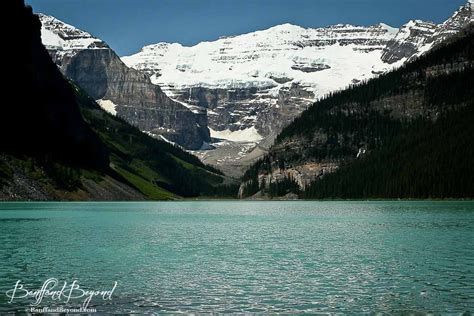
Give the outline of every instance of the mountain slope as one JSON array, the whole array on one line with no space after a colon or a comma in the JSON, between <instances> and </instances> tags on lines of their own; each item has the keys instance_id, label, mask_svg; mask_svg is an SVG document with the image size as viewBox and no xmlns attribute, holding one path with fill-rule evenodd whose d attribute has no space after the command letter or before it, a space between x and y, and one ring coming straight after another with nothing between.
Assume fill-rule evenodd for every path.
<instances>
[{"instance_id":1,"label":"mountain slope","mask_svg":"<svg viewBox=\"0 0 474 316\"><path fill-rule=\"evenodd\" d=\"M468 3L441 25L417 20L411 21L397 30L384 24L366 27L341 24L324 28L308 29L288 24L276 26L269 29L198 44L192 47L185 47L179 44L161 43L144 47L136 54L121 58L126 64L150 75L153 82L159 84L170 97L190 105L207 109L209 126L216 150L196 153L205 161L217 165L226 170L232 171L250 162L266 151L276 135L296 117L316 100L332 92L345 88L349 85L370 79L395 68L430 50L433 46L459 31L473 19L472 2ZM228 156L227 152L235 152L234 158ZM241 135L249 135L243 140Z\"/></svg>"},{"instance_id":2,"label":"mountain slope","mask_svg":"<svg viewBox=\"0 0 474 316\"><path fill-rule=\"evenodd\" d=\"M12 49L5 51L7 63L5 63L4 73L7 79L3 85L3 96L6 101L2 102L0 120L0 127L1 147L2 151L17 154L33 154L57 161L63 160L84 167L90 167L102 169L108 166L107 149L97 136L83 120L75 100L75 92L58 70L41 43L39 30L41 25L37 17L33 15L30 8L24 8L22 1L9 1L5 8L11 12L13 16L18 18L13 32L6 34L6 38L16 49L13 53Z\"/></svg>"},{"instance_id":3,"label":"mountain slope","mask_svg":"<svg viewBox=\"0 0 474 316\"><path fill-rule=\"evenodd\" d=\"M298 184L300 188L307 191L305 197L390 197L473 197L472 185L474 177L469 161L472 145L471 131L474 93L474 31L471 25L452 39L437 47L427 54L399 69L363 84L335 93L313 105L283 131L267 156L249 169L244 177L246 184L241 187L241 194L245 196L251 195L272 183Z\"/></svg>"},{"instance_id":4,"label":"mountain slope","mask_svg":"<svg viewBox=\"0 0 474 316\"><path fill-rule=\"evenodd\" d=\"M473 9L474 5L473 1L469 0L466 4L454 13L454 15L441 24L437 25L433 23L417 20L413 20L402 26L396 36L389 42L384 50L382 57L383 61L391 64L403 60L410 61L419 56L458 32L463 28L474 21Z\"/></svg>"},{"instance_id":5,"label":"mountain slope","mask_svg":"<svg viewBox=\"0 0 474 316\"><path fill-rule=\"evenodd\" d=\"M375 150L364 159L357 160L352 164L343 165L338 172L328 175L321 180L313 183L306 188L303 197L308 199L335 198L341 199L400 198L472 198L474 194L474 170L472 162L474 155L474 143L472 139L474 132L474 103L472 102L464 108L444 115L435 122L421 122L395 138L379 149Z\"/></svg>"},{"instance_id":6,"label":"mountain slope","mask_svg":"<svg viewBox=\"0 0 474 316\"><path fill-rule=\"evenodd\" d=\"M6 11L18 24L7 38L19 51L7 50L8 61L4 73L8 78L4 95L10 101L2 103L0 119L0 200L38 200L61 199L73 200L164 199L219 194L221 185L226 181L217 171L204 165L195 157L170 144L152 138L120 119L103 111L82 89L65 79L51 59L40 38L41 23L30 7L25 7L22 0L14 0L5 4ZM234 189L225 187L224 191Z\"/></svg>"},{"instance_id":7,"label":"mountain slope","mask_svg":"<svg viewBox=\"0 0 474 316\"><path fill-rule=\"evenodd\" d=\"M342 25L318 29L306 29L290 24L284 24L265 30L228 38L223 38L213 42L204 42L192 47L184 47L179 44L161 43L144 47L140 52L135 55L121 58L127 65L150 74L153 82L160 84L169 96L190 104L208 109L210 132L235 132L255 128L261 138L278 131L317 97L348 85L353 81L371 77L379 71L384 71L386 66L380 59L383 48L395 34L396 30L382 24L369 27Z\"/></svg>"},{"instance_id":8,"label":"mountain slope","mask_svg":"<svg viewBox=\"0 0 474 316\"><path fill-rule=\"evenodd\" d=\"M39 14L42 25L42 41L53 59L64 75L75 82L103 106L106 110L123 118L128 122L146 132L157 137L161 134L168 139L190 149L198 149L202 147L203 142L210 142L205 111L189 108L168 98L157 85L153 85L145 75L135 70L127 67L107 44L87 33L50 16Z\"/></svg>"},{"instance_id":9,"label":"mountain slope","mask_svg":"<svg viewBox=\"0 0 474 316\"><path fill-rule=\"evenodd\" d=\"M213 196L217 195L234 196L237 190L235 181L227 179L218 171L201 163L198 158L169 143L152 138L119 118L105 112L95 103L93 99L83 92L78 95L78 102L81 107L81 111L85 119L106 144L110 152L111 168L146 196L153 199L165 199L181 197Z\"/></svg>"}]
</instances>

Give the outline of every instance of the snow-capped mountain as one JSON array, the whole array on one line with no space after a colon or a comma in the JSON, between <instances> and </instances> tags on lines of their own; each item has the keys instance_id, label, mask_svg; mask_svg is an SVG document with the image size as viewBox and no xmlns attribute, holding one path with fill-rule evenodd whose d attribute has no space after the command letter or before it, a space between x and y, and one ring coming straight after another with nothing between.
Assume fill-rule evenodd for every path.
<instances>
[{"instance_id":1,"label":"snow-capped mountain","mask_svg":"<svg viewBox=\"0 0 474 316\"><path fill-rule=\"evenodd\" d=\"M249 135L249 141L257 141L274 135L315 100L331 92L373 77L396 67L427 51L437 44L458 31L472 21L472 0L441 25L415 20L410 22L398 29L382 24L366 27L342 24L319 29L307 29L289 24L279 25L269 29L232 37L221 38L211 42L203 42L191 47L186 47L176 43L160 43L144 47L136 54L121 58L127 65L150 75L152 82L160 85L168 96L185 103L207 109L211 135L232 140L242 139L241 135Z\"/></svg>"},{"instance_id":2,"label":"snow-capped mountain","mask_svg":"<svg viewBox=\"0 0 474 316\"><path fill-rule=\"evenodd\" d=\"M144 47L135 55L122 57L123 64L106 44L84 32L50 17L42 16L43 28L43 41L64 74L77 82L97 99L101 99L103 107L118 114L147 132L164 135L169 139L184 145L190 139L187 148L215 149L196 152L205 162L223 167L235 175L269 148L274 137L290 122L317 99L335 91L371 78L397 67L429 50L473 21L472 9L474 0L470 1L442 24L413 20L397 29L382 23L368 27L343 24L314 29L285 24L239 36L227 37L189 47L176 43L160 43ZM209 131L214 140L209 147ZM106 88L96 82L108 83Z\"/></svg>"},{"instance_id":3,"label":"snow-capped mountain","mask_svg":"<svg viewBox=\"0 0 474 316\"><path fill-rule=\"evenodd\" d=\"M389 66L381 60L382 53L388 42L395 37L398 30L383 24L367 27L348 25L338 25L327 28L307 29L289 24L284 24L265 30L233 37L223 38L213 42L204 42L192 47L185 47L179 44L161 43L144 47L138 54L121 58L127 65L151 75L152 82L159 84L170 97L192 105L207 108L211 133L216 136L226 133L233 140L232 132L240 136L246 129L252 136L251 142L278 133L281 128L319 97L348 85L371 77L387 70Z\"/></svg>"},{"instance_id":4,"label":"snow-capped mountain","mask_svg":"<svg viewBox=\"0 0 474 316\"><path fill-rule=\"evenodd\" d=\"M52 58L64 75L75 82L97 101L107 111L114 115L118 115L145 132L158 138L164 137L168 140L175 142L188 149L201 149L202 144L210 141L205 110L191 109L179 102L173 101L162 92L159 86L152 84L149 78L141 72L126 66L109 46L101 40L87 33L50 16L39 14L42 25L41 33L42 41Z\"/></svg>"},{"instance_id":5,"label":"snow-capped mountain","mask_svg":"<svg viewBox=\"0 0 474 316\"><path fill-rule=\"evenodd\" d=\"M160 43L144 47L136 54L121 58L127 65L150 75L152 82L158 84L168 96L190 106L206 109L211 136L225 141L214 144L216 150L197 153L205 162L223 167L229 171L234 171L258 157L272 144L272 139L286 125L317 99L331 92L371 78L401 65L426 52L473 21L472 9L474 0L470 0L467 4L455 12L453 16L442 24L413 20L398 29L382 24L366 27L343 24L317 29L307 29L289 24L279 25L269 29L232 37L221 38L211 42L203 42L191 47L186 47L176 43ZM258 146L249 146L248 143L258 143Z\"/></svg>"},{"instance_id":6,"label":"snow-capped mountain","mask_svg":"<svg viewBox=\"0 0 474 316\"><path fill-rule=\"evenodd\" d=\"M192 47L184 47L179 44L161 43L144 47L139 54L122 58L127 64L150 74L154 82L182 87L233 88L265 88L277 86L283 81L294 82L308 82L315 87L314 80L323 75L318 73L326 70L324 77L334 73L330 70L340 65L355 64L354 75L359 76L361 72L367 72L367 63L362 60L349 61L350 57L363 56L373 57L370 53L384 48L387 42L393 38L397 30L382 24L368 28L349 25L340 25L319 29L306 29L290 24L283 24L266 30L233 37L223 38L213 42L204 42ZM333 81L337 85L337 80L352 75L335 73L336 77ZM333 90L329 85L326 91ZM371 64L368 72L373 68Z\"/></svg>"},{"instance_id":7,"label":"snow-capped mountain","mask_svg":"<svg viewBox=\"0 0 474 316\"><path fill-rule=\"evenodd\" d=\"M48 49L61 51L65 53L74 54L85 49L109 49L109 46L101 40L84 31L78 29L51 16L45 15L40 13L38 15L42 24L41 35L43 45Z\"/></svg>"},{"instance_id":8,"label":"snow-capped mountain","mask_svg":"<svg viewBox=\"0 0 474 316\"><path fill-rule=\"evenodd\" d=\"M429 40L433 38L437 25L433 23L419 20L412 20L401 27L396 35L387 45L384 49L381 58L386 63L392 64L401 60L409 60L430 49L433 43L428 43Z\"/></svg>"}]
</instances>

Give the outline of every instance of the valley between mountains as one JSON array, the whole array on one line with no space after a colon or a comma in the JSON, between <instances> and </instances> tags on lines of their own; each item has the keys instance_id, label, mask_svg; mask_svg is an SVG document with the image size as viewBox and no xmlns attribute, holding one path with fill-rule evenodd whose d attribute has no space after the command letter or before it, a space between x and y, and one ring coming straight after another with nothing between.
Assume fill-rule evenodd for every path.
<instances>
[{"instance_id":1,"label":"valley between mountains","mask_svg":"<svg viewBox=\"0 0 474 316\"><path fill-rule=\"evenodd\" d=\"M120 56L103 40L51 16L35 13L20 0L13 0L8 8L21 24L6 36L22 53L9 52L11 61L5 70L10 79L7 91L13 91L23 82L25 107L6 107L1 123L3 139L0 155L0 200L119 200L201 198L353 198L466 198L474 196L472 162L472 122L473 13L474 1L470 0L441 24L413 19L397 29L382 23L370 27L341 24L314 29L285 24L247 34L223 38L189 47L176 43L160 43L146 46L132 56ZM18 125L25 127L13 137L5 138Z\"/></svg>"},{"instance_id":2,"label":"valley between mountains","mask_svg":"<svg viewBox=\"0 0 474 316\"><path fill-rule=\"evenodd\" d=\"M411 20L397 29L382 23L368 27L342 24L316 29L307 29L291 24L278 25L269 29L232 37L227 37L189 47L174 43L160 43L144 47L134 55L120 57L102 40L50 16L40 15L42 26L42 41L63 73L83 88L104 108L154 137L176 143L196 155L204 162L217 167L230 176L240 177L248 166L267 153L279 133L315 101L331 93L378 76L411 61L459 31L473 21L472 3L468 2L443 23L438 25L427 21Z\"/></svg>"}]
</instances>

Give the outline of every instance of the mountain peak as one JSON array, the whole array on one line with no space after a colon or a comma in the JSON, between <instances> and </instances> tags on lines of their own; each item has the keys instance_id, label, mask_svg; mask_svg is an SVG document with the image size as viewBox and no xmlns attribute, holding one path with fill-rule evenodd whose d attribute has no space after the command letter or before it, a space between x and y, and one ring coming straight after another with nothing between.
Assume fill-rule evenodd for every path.
<instances>
[{"instance_id":1,"label":"mountain peak","mask_svg":"<svg viewBox=\"0 0 474 316\"><path fill-rule=\"evenodd\" d=\"M458 10L460 11L464 9L471 10L471 13L474 8L474 0L467 0L467 3Z\"/></svg>"},{"instance_id":2,"label":"mountain peak","mask_svg":"<svg viewBox=\"0 0 474 316\"><path fill-rule=\"evenodd\" d=\"M284 23L279 25L278 25L268 28L267 31L288 32L291 32L305 30L303 27L289 23Z\"/></svg>"},{"instance_id":3,"label":"mountain peak","mask_svg":"<svg viewBox=\"0 0 474 316\"><path fill-rule=\"evenodd\" d=\"M329 27L330 28L335 28L339 29L348 28L354 28L355 26L355 25L344 23L338 23L340 24L336 24Z\"/></svg>"},{"instance_id":4,"label":"mountain peak","mask_svg":"<svg viewBox=\"0 0 474 316\"><path fill-rule=\"evenodd\" d=\"M474 9L474 0L468 0L467 5L462 6L448 19L441 25L445 28L447 32L453 33L457 31L468 24L474 22L473 7Z\"/></svg>"},{"instance_id":5,"label":"mountain peak","mask_svg":"<svg viewBox=\"0 0 474 316\"><path fill-rule=\"evenodd\" d=\"M73 50L86 49L84 48L93 49L105 49L109 48L106 43L90 34L64 22L54 17L40 13L38 15L42 24L41 35L43 44L49 49Z\"/></svg>"},{"instance_id":6,"label":"mountain peak","mask_svg":"<svg viewBox=\"0 0 474 316\"><path fill-rule=\"evenodd\" d=\"M396 34L399 30L398 28L395 28L387 24L383 23L379 23L378 25L377 23L377 26L388 31L388 32L392 34Z\"/></svg>"},{"instance_id":7,"label":"mountain peak","mask_svg":"<svg viewBox=\"0 0 474 316\"><path fill-rule=\"evenodd\" d=\"M162 42L158 42L160 43L152 44L148 45L143 47L140 51L146 53L146 52L165 51L171 49L178 49L183 47L184 46L179 43L174 43Z\"/></svg>"}]
</instances>

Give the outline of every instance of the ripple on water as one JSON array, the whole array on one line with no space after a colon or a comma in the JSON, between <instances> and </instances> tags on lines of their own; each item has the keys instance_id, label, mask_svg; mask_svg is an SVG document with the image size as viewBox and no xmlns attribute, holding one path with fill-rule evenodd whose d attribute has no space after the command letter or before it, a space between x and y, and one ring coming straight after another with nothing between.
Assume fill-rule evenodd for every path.
<instances>
[{"instance_id":1,"label":"ripple on water","mask_svg":"<svg viewBox=\"0 0 474 316\"><path fill-rule=\"evenodd\" d=\"M113 302L93 302L99 310L128 313L169 312L295 313L336 312L416 312L457 313L474 310L473 270L474 250L471 245L474 235L474 203L444 202L294 202L272 203L242 202L185 202L181 203L28 203L0 206L0 260L0 291L4 291L20 279L31 286L38 286L46 279L53 276L68 281L76 279L89 288L108 288L115 280L119 283ZM0 299L0 312L25 308L20 304L13 306Z\"/></svg>"}]
</instances>

